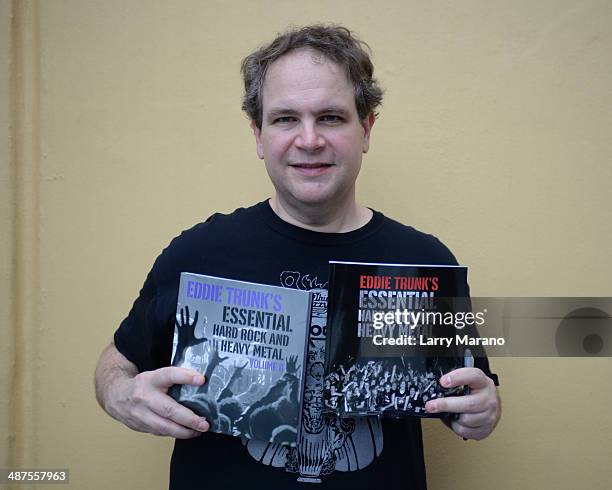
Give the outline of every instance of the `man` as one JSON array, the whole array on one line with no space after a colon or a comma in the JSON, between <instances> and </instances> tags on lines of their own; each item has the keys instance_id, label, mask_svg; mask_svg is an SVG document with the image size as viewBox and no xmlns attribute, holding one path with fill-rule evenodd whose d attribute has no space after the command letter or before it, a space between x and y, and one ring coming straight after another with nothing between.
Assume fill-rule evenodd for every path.
<instances>
[{"instance_id":1,"label":"man","mask_svg":"<svg viewBox=\"0 0 612 490\"><path fill-rule=\"evenodd\" d=\"M207 381L196 372L169 366L180 272L184 271L313 290L319 307L325 307L328 260L339 260L401 263L456 264L455 258L438 239L400 224L356 202L355 186L363 155L367 152L382 93L373 76L373 66L360 41L342 27L311 26L287 32L246 58L242 65L245 89L243 108L250 117L258 155L263 160L276 192L271 199L227 215L216 214L175 238L157 259L131 311L115 334L114 341L102 354L96 372L97 397L102 407L112 416L132 429L177 438L171 464L170 488L213 488L217 485L240 487L255 484L268 488L304 488L303 482L322 482L320 488L369 488L376 482L384 481L402 488L426 488L420 421L414 418L383 423L374 417L349 420L322 417L323 384L307 377L304 398L302 436L296 449L234 438L207 432L209 423L167 396L167 389L174 384L200 385ZM461 415L448 425L463 438L481 439L491 432L499 419L500 409L496 389L488 374L487 359L481 359L475 368L463 368L445 375L440 382L446 387L469 385L471 395L435 400L425 407L431 412L450 411ZM308 361L310 366L324 360L324 338L311 333ZM319 311L312 322L324 322L325 314Z\"/></svg>"}]
</instances>

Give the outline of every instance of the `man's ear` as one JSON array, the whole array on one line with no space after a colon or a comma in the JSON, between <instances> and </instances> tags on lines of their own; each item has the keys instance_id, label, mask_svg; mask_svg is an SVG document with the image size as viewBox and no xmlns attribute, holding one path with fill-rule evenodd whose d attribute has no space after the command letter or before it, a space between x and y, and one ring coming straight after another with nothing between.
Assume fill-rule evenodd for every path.
<instances>
[{"instance_id":1,"label":"man's ear","mask_svg":"<svg viewBox=\"0 0 612 490\"><path fill-rule=\"evenodd\" d=\"M263 146L261 140L261 129L257 127L256 123L253 119L250 124L250 126L253 132L256 142L256 148L257 154L260 159L264 159Z\"/></svg>"},{"instance_id":2,"label":"man's ear","mask_svg":"<svg viewBox=\"0 0 612 490\"><path fill-rule=\"evenodd\" d=\"M371 131L376 119L376 116L374 112L372 112L362 121L362 125L364 129L364 135L362 152L367 153L369 149L369 146Z\"/></svg>"}]
</instances>

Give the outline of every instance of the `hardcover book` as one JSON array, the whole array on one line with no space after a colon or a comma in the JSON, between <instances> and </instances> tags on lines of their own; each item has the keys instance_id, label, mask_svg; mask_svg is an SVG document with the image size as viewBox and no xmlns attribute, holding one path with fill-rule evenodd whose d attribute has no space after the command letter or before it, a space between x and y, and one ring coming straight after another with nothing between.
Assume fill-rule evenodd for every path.
<instances>
[{"instance_id":1,"label":"hardcover book","mask_svg":"<svg viewBox=\"0 0 612 490\"><path fill-rule=\"evenodd\" d=\"M464 394L461 388L445 389L438 382L443 374L470 363L471 353L463 339L466 315L469 305L466 267L456 266L418 265L330 262L330 290L328 320L326 376L324 394L325 411L341 416L375 415L389 417L443 417L449 414L428 414L424 407L428 400L446 396ZM469 318L472 324L476 323L473 313ZM469 328L471 336L476 328Z\"/></svg>"},{"instance_id":2,"label":"hardcover book","mask_svg":"<svg viewBox=\"0 0 612 490\"><path fill-rule=\"evenodd\" d=\"M200 387L185 385L171 387L170 394L179 402L207 420L212 431L237 436L262 440L291 446L296 444L300 425L307 333L311 301L310 292L183 272L180 281L173 346L172 365L189 368L205 375L205 383Z\"/></svg>"}]
</instances>

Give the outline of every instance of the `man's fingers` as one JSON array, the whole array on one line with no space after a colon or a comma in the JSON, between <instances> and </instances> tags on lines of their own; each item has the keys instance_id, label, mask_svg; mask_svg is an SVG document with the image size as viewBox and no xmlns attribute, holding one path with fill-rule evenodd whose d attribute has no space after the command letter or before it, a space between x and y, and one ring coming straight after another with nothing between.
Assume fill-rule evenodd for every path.
<instances>
[{"instance_id":1,"label":"man's fingers","mask_svg":"<svg viewBox=\"0 0 612 490\"><path fill-rule=\"evenodd\" d=\"M452 430L458 435L466 439L480 440L483 439L489 435L491 431L488 427L482 426L474 428L466 426L456 421L453 421L451 426Z\"/></svg>"},{"instance_id":2,"label":"man's fingers","mask_svg":"<svg viewBox=\"0 0 612 490\"><path fill-rule=\"evenodd\" d=\"M165 392L169 387L176 384L200 384L204 382L203 376L195 371L183 368L168 367L153 371L140 373L133 379L133 388L129 397L130 403L129 417L131 421L130 426L135 429L160 435L168 435L178 438L190 438L208 430L210 426L208 422L177 402Z\"/></svg>"},{"instance_id":3,"label":"man's fingers","mask_svg":"<svg viewBox=\"0 0 612 490\"><path fill-rule=\"evenodd\" d=\"M165 390L176 384L186 384L200 386L205 382L204 377L199 373L190 369L175 367L166 367L151 371L146 373L150 383L155 387Z\"/></svg>"},{"instance_id":4,"label":"man's fingers","mask_svg":"<svg viewBox=\"0 0 612 490\"><path fill-rule=\"evenodd\" d=\"M454 432L463 438L480 440L488 436L494 428L499 418L499 401L493 381L489 378L479 368L460 368L444 375L439 381L442 386L448 388L467 385L470 389L470 393L463 396L452 396L429 401L425 404L425 409L430 413L448 412L461 414L457 419L452 421L451 427Z\"/></svg>"},{"instance_id":5,"label":"man's fingers","mask_svg":"<svg viewBox=\"0 0 612 490\"><path fill-rule=\"evenodd\" d=\"M457 421L462 426L475 429L489 423L491 417L488 412L480 412L478 413L464 413L460 415Z\"/></svg>"},{"instance_id":6,"label":"man's fingers","mask_svg":"<svg viewBox=\"0 0 612 490\"><path fill-rule=\"evenodd\" d=\"M179 439L187 439L196 437L202 434L202 431L193 430L183 426L171 420L169 420L153 412L150 412L142 417L142 422L145 426L145 431L156 435L165 436L170 436Z\"/></svg>"},{"instance_id":7,"label":"man's fingers","mask_svg":"<svg viewBox=\"0 0 612 490\"><path fill-rule=\"evenodd\" d=\"M450 412L453 413L479 413L485 411L488 407L484 406L485 401L484 397L476 394L473 395L457 396L442 398L427 402L425 406L426 411L430 413Z\"/></svg>"},{"instance_id":8,"label":"man's fingers","mask_svg":"<svg viewBox=\"0 0 612 490\"><path fill-rule=\"evenodd\" d=\"M170 397L166 395L161 395L153 399L151 403L150 408L157 416L189 429L201 432L206 432L209 428L209 424L204 418L199 416Z\"/></svg>"},{"instance_id":9,"label":"man's fingers","mask_svg":"<svg viewBox=\"0 0 612 490\"><path fill-rule=\"evenodd\" d=\"M466 385L475 390L481 389L493 384L492 380L485 375L483 371L477 368L466 367L454 370L441 377L440 383L443 387L448 388L456 387Z\"/></svg>"}]
</instances>

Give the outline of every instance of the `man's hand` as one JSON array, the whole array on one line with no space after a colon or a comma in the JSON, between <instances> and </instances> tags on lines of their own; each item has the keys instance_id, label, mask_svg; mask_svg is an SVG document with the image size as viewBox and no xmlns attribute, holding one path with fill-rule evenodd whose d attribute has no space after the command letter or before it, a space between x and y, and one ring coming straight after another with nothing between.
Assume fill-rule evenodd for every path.
<instances>
[{"instance_id":1,"label":"man's hand","mask_svg":"<svg viewBox=\"0 0 612 490\"><path fill-rule=\"evenodd\" d=\"M448 412L460 414L458 418L450 422L449 427L462 438L480 440L486 437L493 431L501 416L501 403L495 386L492 380L479 368L467 367L455 370L441 377L440 383L445 389L465 385L469 387L470 393L463 396L441 398L427 402L425 409L430 413Z\"/></svg>"},{"instance_id":2,"label":"man's hand","mask_svg":"<svg viewBox=\"0 0 612 490\"><path fill-rule=\"evenodd\" d=\"M189 384L199 386L204 383L204 377L195 371L176 367L168 367L141 373L130 380L125 381L120 391L122 395L116 402L115 406L121 416L120 420L129 427L138 431L170 436L181 439L193 438L208 430L209 424L205 419L196 415L192 411L178 403L167 394L168 389L174 384Z\"/></svg>"},{"instance_id":3,"label":"man's hand","mask_svg":"<svg viewBox=\"0 0 612 490\"><path fill-rule=\"evenodd\" d=\"M133 429L138 431L184 439L196 437L210 428L208 422L177 402L167 394L168 389L175 384L187 384L199 386L205 382L204 377L195 371L177 367L167 367L156 370L138 373L135 366L129 361L111 344L102 354L96 370L96 390L99 403L111 416Z\"/></svg>"}]
</instances>

